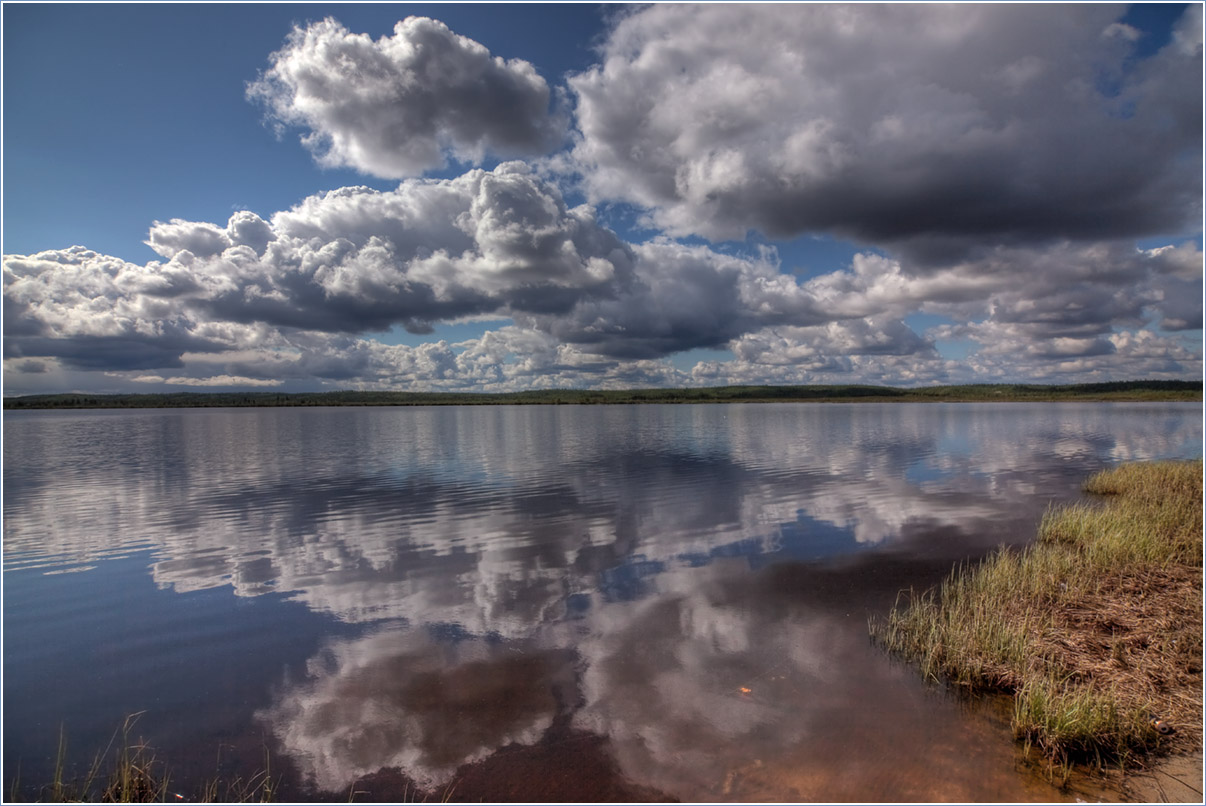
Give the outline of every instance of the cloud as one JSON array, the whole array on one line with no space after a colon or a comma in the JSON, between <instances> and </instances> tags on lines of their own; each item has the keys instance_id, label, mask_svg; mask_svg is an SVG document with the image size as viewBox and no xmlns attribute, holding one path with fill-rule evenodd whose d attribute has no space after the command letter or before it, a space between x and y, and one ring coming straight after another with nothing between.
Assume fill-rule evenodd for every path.
<instances>
[{"instance_id":1,"label":"cloud","mask_svg":"<svg viewBox=\"0 0 1206 806\"><path fill-rule=\"evenodd\" d=\"M1089 245L1060 244L1044 249L987 249L959 267L961 271L994 276L998 286L983 298L989 322L1009 326L1015 337L1026 336L1026 354L1059 357L1069 349L1067 340L1076 340L1087 349L1107 351L1105 338L1122 328L1137 329L1147 327L1152 319L1174 331L1201 321L1201 276L1202 254L1195 244L1141 251L1128 244L1103 242ZM967 306L950 306L951 314L968 313ZM995 336L987 342L987 349L996 349ZM934 311L943 311L942 305L933 305Z\"/></svg>"},{"instance_id":2,"label":"cloud","mask_svg":"<svg viewBox=\"0 0 1206 806\"><path fill-rule=\"evenodd\" d=\"M934 338L964 338L978 341L982 347L961 362L952 382L975 382L975 378L994 381L1012 381L1018 379L1041 383L1081 383L1129 378L1175 378L1200 377L1203 369L1201 355L1178 340L1145 330L1134 332L1123 331L1083 337L1036 336L1034 323L991 320L983 322L938 327L931 332Z\"/></svg>"},{"instance_id":3,"label":"cloud","mask_svg":"<svg viewBox=\"0 0 1206 806\"><path fill-rule=\"evenodd\" d=\"M1171 44L1150 58L1136 60L1127 36L1103 35L1123 10L1120 6L887 5L651 6L624 17L608 35L601 64L571 78L578 131L573 152L591 199L628 201L647 209L647 223L675 236L697 234L714 239L743 238L751 228L776 237L817 231L900 249L926 264L950 262L974 244L1131 237L1170 231L1193 224L1201 215L1201 47L1191 6Z\"/></svg>"},{"instance_id":4,"label":"cloud","mask_svg":"<svg viewBox=\"0 0 1206 806\"><path fill-rule=\"evenodd\" d=\"M173 219L167 223L155 221L150 230L148 240L144 242L159 254L169 258L186 251L195 256L210 257L221 253L233 245L226 230L209 223L191 222L180 219Z\"/></svg>"},{"instance_id":5,"label":"cloud","mask_svg":"<svg viewBox=\"0 0 1206 806\"><path fill-rule=\"evenodd\" d=\"M161 383L169 385L176 385L206 387L219 387L278 386L283 382L278 379L265 379L240 376L222 375L203 377L165 377L158 375L142 375L128 379L138 383Z\"/></svg>"},{"instance_id":6,"label":"cloud","mask_svg":"<svg viewBox=\"0 0 1206 806\"><path fill-rule=\"evenodd\" d=\"M1052 382L1195 376L1201 373L1201 357L1175 340L1157 336L1146 328L1157 322L1167 330L1201 327L1201 253L1193 243L1141 251L1123 242L1077 244L1065 242L1043 247L993 247L972 250L964 260L940 269L915 270L901 260L868 253L856 255L848 268L814 277L802 285L801 294L835 320L809 326L780 325L747 332L730 343L736 361L700 363L691 373L698 383L749 383L758 378L784 383L845 382L854 377L863 382L902 385L975 382L980 371L997 380L1043 379ZM977 344L975 355L959 362L941 359L936 349L942 341L969 341ZM939 326L918 334L902 318L917 311L945 317L963 324ZM1118 352L1116 338L1121 332L1130 338L1142 334L1150 350Z\"/></svg>"},{"instance_id":7,"label":"cloud","mask_svg":"<svg viewBox=\"0 0 1206 806\"><path fill-rule=\"evenodd\" d=\"M533 166L516 161L433 181L412 177L451 158L472 162L507 153L532 154L565 145L549 87L526 61L505 61L432 19L409 17L377 41L329 19L296 27L248 92L277 124L307 127L305 139L325 163L403 179L392 191L356 186L317 193L271 215L239 210L226 221L155 220L145 241L161 258L141 266L80 247L4 257L4 355L27 389L38 374L17 369L42 363L46 384L95 370L144 385L221 385L224 379L257 384L478 390L774 382L932 382L964 378L975 362L943 359L953 341L1001 378L1073 377L1078 365L1099 377L1119 349L1114 336L1149 331L1172 351L1160 362L1146 348L1125 365L1157 378L1200 371L1183 335L1201 327L1201 251L1193 242L1137 251L1135 235L1189 230L1200 210L1201 9L1189 7L1160 51L1137 57L1138 30L1119 22L1111 6L653 5L617 17L597 65L569 79L577 125L572 148ZM743 237L750 228L775 236L820 231L877 245L839 266L785 267L774 249L712 247L670 236ZM561 191L574 169L592 202L635 202L662 234L629 243L604 225L592 204L570 205ZM428 335L443 323L505 319L514 323L461 342L435 339L420 347L385 345L366 336L397 328ZM730 350L734 360L672 365L668 359L695 350ZM910 324L918 312L938 319L937 329Z\"/></svg>"},{"instance_id":8,"label":"cloud","mask_svg":"<svg viewBox=\"0 0 1206 806\"><path fill-rule=\"evenodd\" d=\"M618 360L585 352L539 331L510 326L485 332L480 338L450 344L444 339L416 346L382 344L374 340L313 333L293 333L288 336L288 348L246 352L225 365L230 372L253 378L296 380L319 379L336 383L342 388L399 388L417 391L516 391L535 388L621 388L683 385L688 379L680 372L664 362L649 360Z\"/></svg>"},{"instance_id":9,"label":"cloud","mask_svg":"<svg viewBox=\"0 0 1206 806\"><path fill-rule=\"evenodd\" d=\"M804 328L789 327L769 329L744 335L733 343L733 351L739 360L769 364L799 364L826 357L830 360L840 356L884 355L911 356L921 354L937 358L934 345L921 337L901 321L882 317L873 317Z\"/></svg>"},{"instance_id":10,"label":"cloud","mask_svg":"<svg viewBox=\"0 0 1206 806\"><path fill-rule=\"evenodd\" d=\"M582 300L564 316L517 316L517 321L589 352L616 359L640 359L659 358L692 349L721 347L750 330L776 323L811 324L841 317L825 309L795 278L782 272L772 251L755 256L730 255L702 246L692 246L660 238L633 246L635 266L632 282L614 295Z\"/></svg>"},{"instance_id":11,"label":"cloud","mask_svg":"<svg viewBox=\"0 0 1206 806\"><path fill-rule=\"evenodd\" d=\"M463 162L480 163L488 153L506 157L541 154L560 143L564 129L563 118L550 113L550 88L526 60L494 58L482 44L456 34L439 21L423 17L409 17L395 25L393 35L374 40L366 34L354 34L332 18L293 28L283 48L270 56L270 67L246 88L248 97L265 105L269 118L280 126L302 126L310 131L301 139L324 167L350 167L363 173L388 178L412 177L445 165L449 155Z\"/></svg>"},{"instance_id":12,"label":"cloud","mask_svg":"<svg viewBox=\"0 0 1206 806\"><path fill-rule=\"evenodd\" d=\"M1178 377L1201 372L1189 339L1202 325L1202 253L1194 241L1137 250L1141 233L1195 233L1201 200L1201 7L1188 6L1164 49L1139 57L1140 31L1118 21L1120 6L798 5L739 7L689 4L644 6L616 17L597 65L569 79L577 128L568 151L549 87L528 62L504 60L432 19L411 17L377 41L328 19L297 27L248 91L279 126L300 125L322 162L403 179L393 190L348 186L309 196L276 213L238 210L225 221L154 220L144 241L160 258L141 265L79 247L4 257L4 356L16 390L56 384L98 392L104 384L223 385L480 390L740 383L882 382L895 384L974 380L973 366L1002 379L1050 378ZM841 265L786 266L773 246L711 246L675 236L742 237L752 228L773 236L821 232L874 245ZM477 338L399 347L369 337L395 329L430 335L447 322L510 320ZM446 162L563 149L532 164L514 161L437 180L412 176ZM614 201L638 204L657 233L642 242L627 241L605 225ZM733 360L689 363L680 356L695 350L732 351ZM592 203L572 205L580 189Z\"/></svg>"},{"instance_id":13,"label":"cloud","mask_svg":"<svg viewBox=\"0 0 1206 806\"><path fill-rule=\"evenodd\" d=\"M164 257L170 259L183 252L187 252L196 257L206 258L215 256L234 246L247 246L257 255L263 255L269 242L276 238L269 224L253 212L240 211L232 215L225 227L205 222L192 222L176 218L167 223L156 221L151 226L148 238L144 243Z\"/></svg>"},{"instance_id":14,"label":"cloud","mask_svg":"<svg viewBox=\"0 0 1206 806\"><path fill-rule=\"evenodd\" d=\"M1202 253L1192 241L1177 246L1171 245L1149 250L1145 253L1157 268L1157 273L1153 280L1148 309L1156 312L1160 317L1160 326L1167 331L1192 330L1201 329L1203 321L1203 286L1202 282L1203 258Z\"/></svg>"},{"instance_id":15,"label":"cloud","mask_svg":"<svg viewBox=\"0 0 1206 806\"><path fill-rule=\"evenodd\" d=\"M819 304L852 319L887 314L899 316L916 311L946 315L954 319L989 319L1031 325L1034 339L1105 334L1119 326L1142 327L1151 311L1163 319L1201 317L1200 295L1170 300L1163 289L1200 283L1202 254L1193 242L1142 251L1123 241L1105 241L1087 244L1066 241L1039 247L981 247L969 250L962 260L936 270L898 259L867 253L854 256L849 268L817 276L803 285L803 292L816 298Z\"/></svg>"},{"instance_id":16,"label":"cloud","mask_svg":"<svg viewBox=\"0 0 1206 806\"><path fill-rule=\"evenodd\" d=\"M391 192L353 186L310 197L265 221L251 212L237 212L225 226L177 219L153 224L146 242L166 260L139 266L81 250L63 252L64 260L81 262L78 273L37 272L49 285L34 285L28 259L13 256L6 271L30 276L5 296L12 328L32 327L25 347L51 356L65 353L33 340L50 320L49 304L59 305L66 324L46 336L79 342L99 326L94 314L133 310L127 331L152 335L171 322L199 338L205 322L240 329L246 341L161 343L164 354L123 366L115 357L109 368L130 370L179 365L180 354L259 347L257 359L239 359L218 375L394 382L417 373L430 382L496 382L523 377L539 385L541 373L563 373L550 386L593 375L599 383L677 381L671 368L644 363L697 347L720 347L751 329L780 322L801 324L827 320L794 278L780 273L773 255L733 256L663 240L633 246L598 224L591 207L568 208L554 185L533 175L522 163L504 163L492 171L474 170L448 181L406 180ZM479 315L512 316L518 327L476 345L464 344L465 363L442 341L413 349L389 348L346 337L398 325L418 333L429 332L435 323ZM80 289L99 284L107 291L85 299Z\"/></svg>"},{"instance_id":17,"label":"cloud","mask_svg":"<svg viewBox=\"0 0 1206 806\"><path fill-rule=\"evenodd\" d=\"M48 368L45 362L33 360L14 362L13 366L15 371L26 374L43 374L47 372Z\"/></svg>"},{"instance_id":18,"label":"cloud","mask_svg":"<svg viewBox=\"0 0 1206 806\"><path fill-rule=\"evenodd\" d=\"M217 352L251 339L246 329L224 323L207 324L190 316L170 293L179 284L191 287L193 282L170 271L160 271L158 265L140 266L79 247L24 256L4 256L5 357L58 357L65 366L80 369L119 369L130 370L180 366L183 352Z\"/></svg>"},{"instance_id":19,"label":"cloud","mask_svg":"<svg viewBox=\"0 0 1206 806\"><path fill-rule=\"evenodd\" d=\"M1122 242L978 249L946 268L917 270L902 260L871 253L857 254L847 267L803 281L783 272L774 252L742 256L661 239L628 245L597 224L589 208L566 209L555 189L512 165L491 172L473 171L458 179L403 184L394 192L349 187L311 198L267 221L240 214L237 223L260 230L264 254L232 238L233 227L178 221L154 226L149 242L172 259L140 266L80 248L5 258L6 356L12 359L59 359L66 368L104 370L146 384L155 376L165 384L221 385L221 378L365 388L502 391L535 388L674 386L693 384L854 382L904 384L975 381L974 366L999 379L1075 380L1076 360L1099 359L1085 370L1095 379L1182 377L1200 372L1200 359L1174 339L1157 340L1171 351L1158 360L1149 350L1109 370L1113 333L1159 325L1167 332L1201 327L1200 252L1194 243L1140 250ZM386 345L357 332L398 323L418 332L463 315L505 316L516 322L461 342L437 340L418 346ZM705 361L684 373L665 359L696 348L730 349L733 361ZM981 358L954 363L937 354L942 342L976 343ZM920 333L904 320L918 311L956 322ZM227 243L223 251L200 258L182 246Z\"/></svg>"},{"instance_id":20,"label":"cloud","mask_svg":"<svg viewBox=\"0 0 1206 806\"><path fill-rule=\"evenodd\" d=\"M630 276L632 257L629 247L596 223L590 207L567 208L557 187L532 175L523 163L509 162L491 171L474 170L454 179L434 181L407 180L390 192L350 186L311 197L272 217L270 224L249 213L237 213L226 226L177 220L153 225L147 242L169 261L159 271L194 276L199 290L190 300L210 317L240 322L262 322L273 326L351 333L385 329L399 324L416 333L430 332L432 322L504 311L542 313L567 311L583 296L610 294Z\"/></svg>"},{"instance_id":21,"label":"cloud","mask_svg":"<svg viewBox=\"0 0 1206 806\"><path fill-rule=\"evenodd\" d=\"M610 295L630 280L633 258L630 247L596 223L590 208L568 209L555 187L531 175L520 163L507 163L490 172L476 170L452 180L404 183L389 193L354 186L311 197L266 221L247 211L235 213L225 226L177 219L153 224L146 242L167 260L140 266L79 247L5 259L5 356L57 356L75 368L122 370L180 368L182 354L260 348L259 370L287 373L275 377L376 380L370 366L386 353L393 367L382 376L407 376L407 365L437 381L445 372L421 370L446 346L433 345L411 352L380 350L364 342L292 332L359 333L400 324L416 332L430 331L431 323L468 315L500 312L564 313L585 295ZM264 378L237 359L227 375ZM450 368L450 353L433 366Z\"/></svg>"}]
</instances>

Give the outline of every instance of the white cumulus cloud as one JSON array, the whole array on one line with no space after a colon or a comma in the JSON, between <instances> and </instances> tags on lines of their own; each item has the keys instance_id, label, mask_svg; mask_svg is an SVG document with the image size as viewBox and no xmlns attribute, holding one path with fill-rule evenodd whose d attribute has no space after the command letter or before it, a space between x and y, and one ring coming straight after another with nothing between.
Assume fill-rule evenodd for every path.
<instances>
[{"instance_id":1,"label":"white cumulus cloud","mask_svg":"<svg viewBox=\"0 0 1206 806\"><path fill-rule=\"evenodd\" d=\"M410 16L396 24L393 35L374 40L366 34L354 34L333 18L295 27L280 50L271 55L269 68L247 87L248 97L263 103L271 119L279 124L306 128L302 141L325 167L349 167L366 174L390 178L414 176L445 165L449 155L465 162L478 163L488 154L519 156L543 153L560 143L564 126L562 118L550 112L551 88L528 61L495 57L482 44L455 33L438 20Z\"/></svg>"}]
</instances>

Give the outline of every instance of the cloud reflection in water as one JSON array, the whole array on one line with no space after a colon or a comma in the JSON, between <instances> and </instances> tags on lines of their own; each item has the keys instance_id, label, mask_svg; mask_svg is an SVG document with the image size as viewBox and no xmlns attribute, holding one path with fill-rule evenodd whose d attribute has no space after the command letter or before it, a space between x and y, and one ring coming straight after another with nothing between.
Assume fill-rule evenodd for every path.
<instances>
[{"instance_id":1,"label":"cloud reflection in water","mask_svg":"<svg viewBox=\"0 0 1206 806\"><path fill-rule=\"evenodd\" d=\"M446 782L459 766L509 746L539 742L558 718L604 737L627 777L683 799L725 799L739 795L738 770L751 798L825 796L784 770L824 756L830 769L850 772L865 753L899 744L918 765L926 752L958 756L965 720L927 700L912 676L885 662L866 641L864 615L910 584L926 583L956 560L1029 536L1050 501L1074 497L1085 474L1117 460L1193 454L1201 446L1200 406L828 405L177 411L5 416L5 569L86 565L136 546L154 546L156 583L183 593L229 585L243 598L277 591L366 632L329 641L300 679L279 683L261 718L317 784L334 790L383 766L396 766L428 786ZM992 784L973 766L946 776L957 797L995 799ZM265 652L288 635L265 635Z\"/></svg>"},{"instance_id":2,"label":"cloud reflection in water","mask_svg":"<svg viewBox=\"0 0 1206 806\"><path fill-rule=\"evenodd\" d=\"M394 626L355 640L338 640L310 661L307 680L285 688L272 707L259 714L319 787L332 792L347 786L351 780L386 767L399 767L422 787L431 788L447 783L461 764L476 762L509 743L532 744L545 733L558 709L558 692L573 685L572 653L466 637L454 641L438 640L425 630Z\"/></svg>"}]
</instances>

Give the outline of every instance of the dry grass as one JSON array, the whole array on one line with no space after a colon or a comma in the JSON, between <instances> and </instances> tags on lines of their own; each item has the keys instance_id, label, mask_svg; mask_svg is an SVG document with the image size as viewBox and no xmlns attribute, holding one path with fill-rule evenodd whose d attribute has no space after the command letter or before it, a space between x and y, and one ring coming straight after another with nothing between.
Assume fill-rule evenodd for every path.
<instances>
[{"instance_id":1,"label":"dry grass","mask_svg":"<svg viewBox=\"0 0 1206 806\"><path fill-rule=\"evenodd\" d=\"M1202 703L1202 461L1131 464L1093 476L1084 489L1105 497L1103 501L1051 511L1044 519L1037 542L1021 552L999 551L977 566L957 569L939 588L910 598L883 621L872 621L872 633L885 647L917 660L927 676L978 688L1010 691L1015 694L1014 727L1018 737L1041 748L1052 759L1126 760L1137 752L1155 748L1190 749L1201 745ZM1152 724L1155 717L1176 730L1170 735L1161 734Z\"/></svg>"}]
</instances>

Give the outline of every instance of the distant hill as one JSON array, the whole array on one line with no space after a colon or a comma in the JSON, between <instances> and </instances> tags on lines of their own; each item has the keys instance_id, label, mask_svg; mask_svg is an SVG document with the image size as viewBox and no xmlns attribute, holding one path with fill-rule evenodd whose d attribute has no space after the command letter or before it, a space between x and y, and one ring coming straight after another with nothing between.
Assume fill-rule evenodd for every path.
<instances>
[{"instance_id":1,"label":"distant hill","mask_svg":"<svg viewBox=\"0 0 1206 806\"><path fill-rule=\"evenodd\" d=\"M901 402L1062 401L1202 401L1202 381L1138 380L1134 381L1065 385L1017 384L983 384L906 388L866 385L738 386L669 389L597 390L543 390L507 393L464 393L349 391L309 393L287 393L273 392L125 394L108 395L76 394L29 395L4 399L4 409L153 408L273 406L380 406L609 404L680 403L897 401Z\"/></svg>"}]
</instances>

